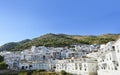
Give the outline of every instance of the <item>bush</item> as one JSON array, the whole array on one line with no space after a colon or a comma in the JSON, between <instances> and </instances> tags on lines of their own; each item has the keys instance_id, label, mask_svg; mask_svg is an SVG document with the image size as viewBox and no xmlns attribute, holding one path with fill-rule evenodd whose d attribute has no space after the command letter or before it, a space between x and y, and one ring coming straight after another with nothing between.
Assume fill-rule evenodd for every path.
<instances>
[{"instance_id":1,"label":"bush","mask_svg":"<svg viewBox=\"0 0 120 75\"><path fill-rule=\"evenodd\" d=\"M61 75L66 75L66 73L63 69L61 72Z\"/></svg>"},{"instance_id":2,"label":"bush","mask_svg":"<svg viewBox=\"0 0 120 75\"><path fill-rule=\"evenodd\" d=\"M2 70L3 69L7 69L8 65L6 63L2 62L0 62L0 69Z\"/></svg>"},{"instance_id":3,"label":"bush","mask_svg":"<svg viewBox=\"0 0 120 75\"><path fill-rule=\"evenodd\" d=\"M0 62L4 61L4 57L0 55Z\"/></svg>"},{"instance_id":4,"label":"bush","mask_svg":"<svg viewBox=\"0 0 120 75\"><path fill-rule=\"evenodd\" d=\"M27 71L22 71L17 74L19 75L28 75Z\"/></svg>"},{"instance_id":5,"label":"bush","mask_svg":"<svg viewBox=\"0 0 120 75\"><path fill-rule=\"evenodd\" d=\"M71 74L66 72L66 71L63 70L59 73L62 75L73 75Z\"/></svg>"}]
</instances>

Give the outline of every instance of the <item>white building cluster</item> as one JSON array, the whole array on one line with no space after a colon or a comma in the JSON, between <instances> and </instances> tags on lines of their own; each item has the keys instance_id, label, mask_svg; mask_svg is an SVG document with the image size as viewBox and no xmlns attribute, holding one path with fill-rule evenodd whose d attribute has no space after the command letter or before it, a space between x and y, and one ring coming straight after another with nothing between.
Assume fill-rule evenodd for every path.
<instances>
[{"instance_id":1,"label":"white building cluster","mask_svg":"<svg viewBox=\"0 0 120 75\"><path fill-rule=\"evenodd\" d=\"M114 41L110 42L103 46L103 48L101 48L101 52L100 50L101 54L98 59L98 75L120 75L120 39L115 42Z\"/></svg>"},{"instance_id":2,"label":"white building cluster","mask_svg":"<svg viewBox=\"0 0 120 75\"><path fill-rule=\"evenodd\" d=\"M70 59L58 60L57 64L56 62L56 67L55 71L57 72L61 72L59 71L63 70L69 73L76 75L97 75L97 60L93 58L89 58L85 57L83 58L73 59L75 58Z\"/></svg>"},{"instance_id":3,"label":"white building cluster","mask_svg":"<svg viewBox=\"0 0 120 75\"><path fill-rule=\"evenodd\" d=\"M25 50L17 52L5 52L5 51L0 53L3 57L4 55L4 61L9 65L9 69L20 70L38 70L43 69L48 71L52 71L59 72L63 70L69 73L76 75L120 75L120 39L116 41L113 41L106 43L108 44L96 45L87 45L83 44L79 45L75 45L74 44L75 48L70 48L70 49L66 47L64 48L60 47L58 48L50 47L46 47L42 46L38 47L32 46L32 48L30 49Z\"/></svg>"}]
</instances>

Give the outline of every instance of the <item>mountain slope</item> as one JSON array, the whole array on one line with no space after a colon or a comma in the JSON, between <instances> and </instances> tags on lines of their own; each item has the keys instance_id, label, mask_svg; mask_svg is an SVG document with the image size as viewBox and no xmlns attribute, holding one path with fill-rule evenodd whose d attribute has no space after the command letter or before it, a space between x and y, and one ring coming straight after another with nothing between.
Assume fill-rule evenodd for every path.
<instances>
[{"instance_id":1,"label":"mountain slope","mask_svg":"<svg viewBox=\"0 0 120 75\"><path fill-rule=\"evenodd\" d=\"M54 34L50 33L33 39L31 40L27 39L19 42L13 42L5 44L4 45L0 47L0 50L11 50L9 51L14 50L15 52L15 50L19 51L17 50L22 50L30 48L32 46L41 46L56 47L62 47L69 46L73 44L81 44L79 43L88 44L103 44L108 42L111 41L117 40L119 38L120 34L106 34L98 36L86 36L74 35L58 34Z\"/></svg>"}]
</instances>

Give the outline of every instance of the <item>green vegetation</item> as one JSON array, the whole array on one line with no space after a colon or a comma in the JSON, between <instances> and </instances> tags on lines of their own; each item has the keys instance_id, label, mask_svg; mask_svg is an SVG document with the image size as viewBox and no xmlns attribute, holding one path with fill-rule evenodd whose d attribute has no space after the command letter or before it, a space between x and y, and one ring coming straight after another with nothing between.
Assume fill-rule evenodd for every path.
<instances>
[{"instance_id":1,"label":"green vegetation","mask_svg":"<svg viewBox=\"0 0 120 75\"><path fill-rule=\"evenodd\" d=\"M9 70L1 74L4 75L60 75L54 72L50 72L42 70L35 70L27 71L23 70L25 71L21 71L17 72L19 71L13 71Z\"/></svg>"},{"instance_id":2,"label":"green vegetation","mask_svg":"<svg viewBox=\"0 0 120 75\"><path fill-rule=\"evenodd\" d=\"M31 40L27 39L19 42L13 42L5 44L4 45L0 47L0 50L2 50L15 51L27 49L34 45L35 46L40 46L55 47L63 47L67 46L69 47L74 44L81 44L79 43L86 44L104 44L110 41L114 41L118 39L120 35L120 34L106 34L98 36L87 36L73 35L59 34L55 34L49 33L51 34L48 34L41 36L37 38L35 38Z\"/></svg>"},{"instance_id":3,"label":"green vegetation","mask_svg":"<svg viewBox=\"0 0 120 75\"><path fill-rule=\"evenodd\" d=\"M19 42L13 42L7 43L1 46L0 47L1 52L2 51L5 50L10 51L14 51L16 47L17 47L25 43L30 41L31 40L27 39Z\"/></svg>"},{"instance_id":4,"label":"green vegetation","mask_svg":"<svg viewBox=\"0 0 120 75\"><path fill-rule=\"evenodd\" d=\"M59 75L57 73L53 72L33 72L32 75Z\"/></svg>"},{"instance_id":5,"label":"green vegetation","mask_svg":"<svg viewBox=\"0 0 120 75\"><path fill-rule=\"evenodd\" d=\"M59 73L62 75L73 75L69 73L68 73L63 70Z\"/></svg>"},{"instance_id":6,"label":"green vegetation","mask_svg":"<svg viewBox=\"0 0 120 75\"><path fill-rule=\"evenodd\" d=\"M17 74L19 75L28 75L28 72L26 71L22 71Z\"/></svg>"},{"instance_id":7,"label":"green vegetation","mask_svg":"<svg viewBox=\"0 0 120 75\"><path fill-rule=\"evenodd\" d=\"M7 69L8 65L4 63L4 57L2 56L0 56L0 70Z\"/></svg>"},{"instance_id":8,"label":"green vegetation","mask_svg":"<svg viewBox=\"0 0 120 75\"><path fill-rule=\"evenodd\" d=\"M4 61L4 57L0 55L0 62L3 62Z\"/></svg>"},{"instance_id":9,"label":"green vegetation","mask_svg":"<svg viewBox=\"0 0 120 75\"><path fill-rule=\"evenodd\" d=\"M6 73L1 75L60 75L54 72L50 72L44 71L46 72L42 71L44 72L40 71L21 71L17 73Z\"/></svg>"},{"instance_id":10,"label":"green vegetation","mask_svg":"<svg viewBox=\"0 0 120 75\"><path fill-rule=\"evenodd\" d=\"M40 70L37 70L33 71L22 71L17 74L20 75L73 75L69 73L68 73L63 70L59 73L51 72L44 71Z\"/></svg>"},{"instance_id":11,"label":"green vegetation","mask_svg":"<svg viewBox=\"0 0 120 75\"><path fill-rule=\"evenodd\" d=\"M0 62L0 70L7 69L8 65L3 62Z\"/></svg>"}]
</instances>

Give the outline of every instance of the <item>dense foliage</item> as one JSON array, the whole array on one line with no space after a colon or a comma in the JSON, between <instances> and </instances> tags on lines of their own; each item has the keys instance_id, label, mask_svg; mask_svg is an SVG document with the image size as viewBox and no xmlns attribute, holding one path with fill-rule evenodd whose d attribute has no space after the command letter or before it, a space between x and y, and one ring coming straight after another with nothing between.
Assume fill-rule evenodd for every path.
<instances>
[{"instance_id":1,"label":"dense foliage","mask_svg":"<svg viewBox=\"0 0 120 75\"><path fill-rule=\"evenodd\" d=\"M9 51L22 50L27 49L34 45L35 46L45 46L52 47L50 46L55 47L62 47L69 46L73 44L81 44L79 43L88 44L104 44L110 41L113 41L118 39L120 35L120 34L107 34L99 36L87 36L73 35L59 34L55 34L49 33L51 34L47 34L37 38L35 38L31 40L27 39L19 42L13 42L5 44L4 45L0 47L0 50L11 50Z\"/></svg>"},{"instance_id":2,"label":"dense foliage","mask_svg":"<svg viewBox=\"0 0 120 75\"><path fill-rule=\"evenodd\" d=\"M8 65L6 63L2 62L0 62L0 70L7 69Z\"/></svg>"},{"instance_id":3,"label":"dense foliage","mask_svg":"<svg viewBox=\"0 0 120 75\"><path fill-rule=\"evenodd\" d=\"M63 75L72 75L72 74L65 72L67 71L62 70L60 74Z\"/></svg>"},{"instance_id":4,"label":"dense foliage","mask_svg":"<svg viewBox=\"0 0 120 75\"><path fill-rule=\"evenodd\" d=\"M7 69L8 65L6 63L5 65L4 58L3 56L0 56L0 70Z\"/></svg>"},{"instance_id":5,"label":"dense foliage","mask_svg":"<svg viewBox=\"0 0 120 75\"><path fill-rule=\"evenodd\" d=\"M3 62L4 61L4 57L0 55L0 62Z\"/></svg>"},{"instance_id":6,"label":"dense foliage","mask_svg":"<svg viewBox=\"0 0 120 75\"><path fill-rule=\"evenodd\" d=\"M2 51L5 50L10 51L15 50L15 48L27 42L32 41L28 39L25 40L23 40L19 42L13 42L7 43L1 46L0 47L1 52Z\"/></svg>"}]
</instances>

